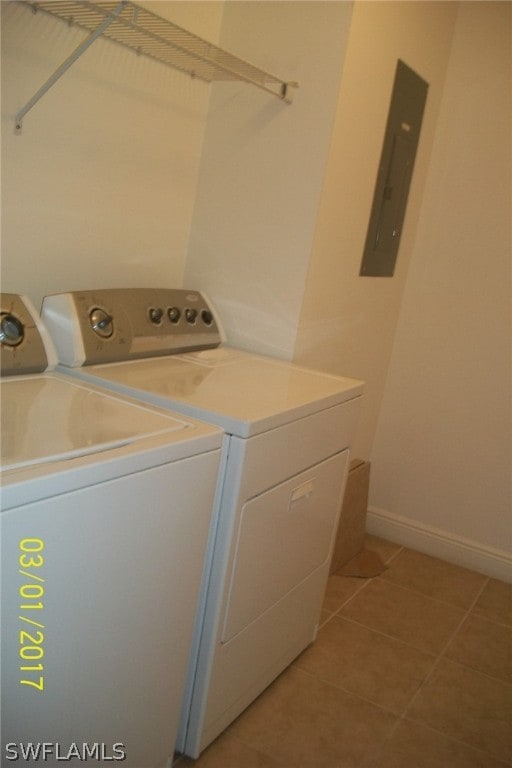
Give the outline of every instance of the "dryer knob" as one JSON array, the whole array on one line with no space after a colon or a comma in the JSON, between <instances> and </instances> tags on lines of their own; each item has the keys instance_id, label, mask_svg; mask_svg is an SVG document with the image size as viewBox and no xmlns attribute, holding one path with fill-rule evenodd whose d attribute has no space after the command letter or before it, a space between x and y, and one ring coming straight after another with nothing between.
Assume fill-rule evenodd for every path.
<instances>
[{"instance_id":1,"label":"dryer knob","mask_svg":"<svg viewBox=\"0 0 512 768\"><path fill-rule=\"evenodd\" d=\"M0 343L13 347L21 343L24 337L24 327L20 320L10 313L2 313L0 321Z\"/></svg>"},{"instance_id":2,"label":"dryer knob","mask_svg":"<svg viewBox=\"0 0 512 768\"><path fill-rule=\"evenodd\" d=\"M104 310L100 308L94 308L89 315L89 320L92 330L99 336L103 338L109 338L113 333L114 328L113 325L113 318Z\"/></svg>"},{"instance_id":3,"label":"dryer knob","mask_svg":"<svg viewBox=\"0 0 512 768\"><path fill-rule=\"evenodd\" d=\"M198 311L194 308L186 308L185 311L185 317L186 321L190 324L195 324L197 319Z\"/></svg>"}]
</instances>

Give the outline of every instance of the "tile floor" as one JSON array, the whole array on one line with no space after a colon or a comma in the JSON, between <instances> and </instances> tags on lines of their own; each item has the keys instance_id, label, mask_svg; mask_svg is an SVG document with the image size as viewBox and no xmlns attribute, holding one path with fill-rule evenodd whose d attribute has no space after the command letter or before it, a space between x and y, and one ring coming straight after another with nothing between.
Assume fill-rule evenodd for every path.
<instances>
[{"instance_id":1,"label":"tile floor","mask_svg":"<svg viewBox=\"0 0 512 768\"><path fill-rule=\"evenodd\" d=\"M376 551L387 566L379 577L364 579L334 575L329 578L318 639L195 761L182 757L176 761L176 768L404 768L495 768L512 765L512 586L505 583L370 536L365 547Z\"/></svg>"}]
</instances>

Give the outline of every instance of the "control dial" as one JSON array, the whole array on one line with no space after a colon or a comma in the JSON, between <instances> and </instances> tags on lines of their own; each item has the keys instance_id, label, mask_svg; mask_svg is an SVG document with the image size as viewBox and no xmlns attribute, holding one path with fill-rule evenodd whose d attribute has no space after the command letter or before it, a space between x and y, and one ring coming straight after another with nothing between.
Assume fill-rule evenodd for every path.
<instances>
[{"instance_id":1,"label":"control dial","mask_svg":"<svg viewBox=\"0 0 512 768\"><path fill-rule=\"evenodd\" d=\"M9 313L2 313L0 316L0 343L12 347L19 345L23 341L24 335L24 327L21 321L13 315Z\"/></svg>"},{"instance_id":2,"label":"control dial","mask_svg":"<svg viewBox=\"0 0 512 768\"><path fill-rule=\"evenodd\" d=\"M163 310L160 308L151 307L148 311L150 321L157 326L161 323L163 315Z\"/></svg>"},{"instance_id":3,"label":"control dial","mask_svg":"<svg viewBox=\"0 0 512 768\"><path fill-rule=\"evenodd\" d=\"M103 338L108 338L112 336L114 328L113 323L113 317L104 310L100 308L94 308L89 315L89 320L92 330L99 336Z\"/></svg>"},{"instance_id":4,"label":"control dial","mask_svg":"<svg viewBox=\"0 0 512 768\"><path fill-rule=\"evenodd\" d=\"M185 317L186 321L190 324L195 324L197 319L198 312L197 309L193 308L186 308L185 311Z\"/></svg>"},{"instance_id":5,"label":"control dial","mask_svg":"<svg viewBox=\"0 0 512 768\"><path fill-rule=\"evenodd\" d=\"M205 325L210 326L212 325L213 321L213 317L212 313L208 310L204 309L201 313L201 318Z\"/></svg>"},{"instance_id":6,"label":"control dial","mask_svg":"<svg viewBox=\"0 0 512 768\"><path fill-rule=\"evenodd\" d=\"M170 322L174 323L174 324L178 323L181 316L181 312L179 308L177 306L173 306L168 309L168 315Z\"/></svg>"}]
</instances>

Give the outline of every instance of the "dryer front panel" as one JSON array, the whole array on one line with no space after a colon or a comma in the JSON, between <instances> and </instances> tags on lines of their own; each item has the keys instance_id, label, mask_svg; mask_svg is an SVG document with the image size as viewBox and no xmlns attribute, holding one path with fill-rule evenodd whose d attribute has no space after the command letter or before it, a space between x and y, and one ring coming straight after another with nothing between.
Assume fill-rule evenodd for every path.
<instances>
[{"instance_id":1,"label":"dryer front panel","mask_svg":"<svg viewBox=\"0 0 512 768\"><path fill-rule=\"evenodd\" d=\"M235 555L231 574L229 593L221 642L227 642L291 592L316 570L329 562L333 537L340 507L340 492L348 460L348 449L246 502L242 508Z\"/></svg>"}]
</instances>

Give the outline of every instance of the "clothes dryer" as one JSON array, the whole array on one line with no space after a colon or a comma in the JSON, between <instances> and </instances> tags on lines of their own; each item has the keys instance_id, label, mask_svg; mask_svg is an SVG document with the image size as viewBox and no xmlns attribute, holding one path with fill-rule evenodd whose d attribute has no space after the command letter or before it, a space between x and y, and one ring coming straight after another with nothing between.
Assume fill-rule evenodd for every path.
<instances>
[{"instance_id":1,"label":"clothes dryer","mask_svg":"<svg viewBox=\"0 0 512 768\"><path fill-rule=\"evenodd\" d=\"M0 321L1 361L1 484L2 708L2 766L17 761L59 766L65 761L119 761L132 768L155 768L169 764L173 754L211 518L221 450L222 430L53 372L56 355L30 301L13 294L1 294Z\"/></svg>"},{"instance_id":2,"label":"clothes dryer","mask_svg":"<svg viewBox=\"0 0 512 768\"><path fill-rule=\"evenodd\" d=\"M62 371L165 408L170 408L221 427L225 434L217 499L215 532L209 540L208 557L177 744L179 750L195 758L316 636L348 465L349 448L353 438L363 390L361 381L329 375L225 346L221 326L213 307L199 291L154 289L118 289L55 295L45 298L42 313L55 341Z\"/></svg>"}]
</instances>

